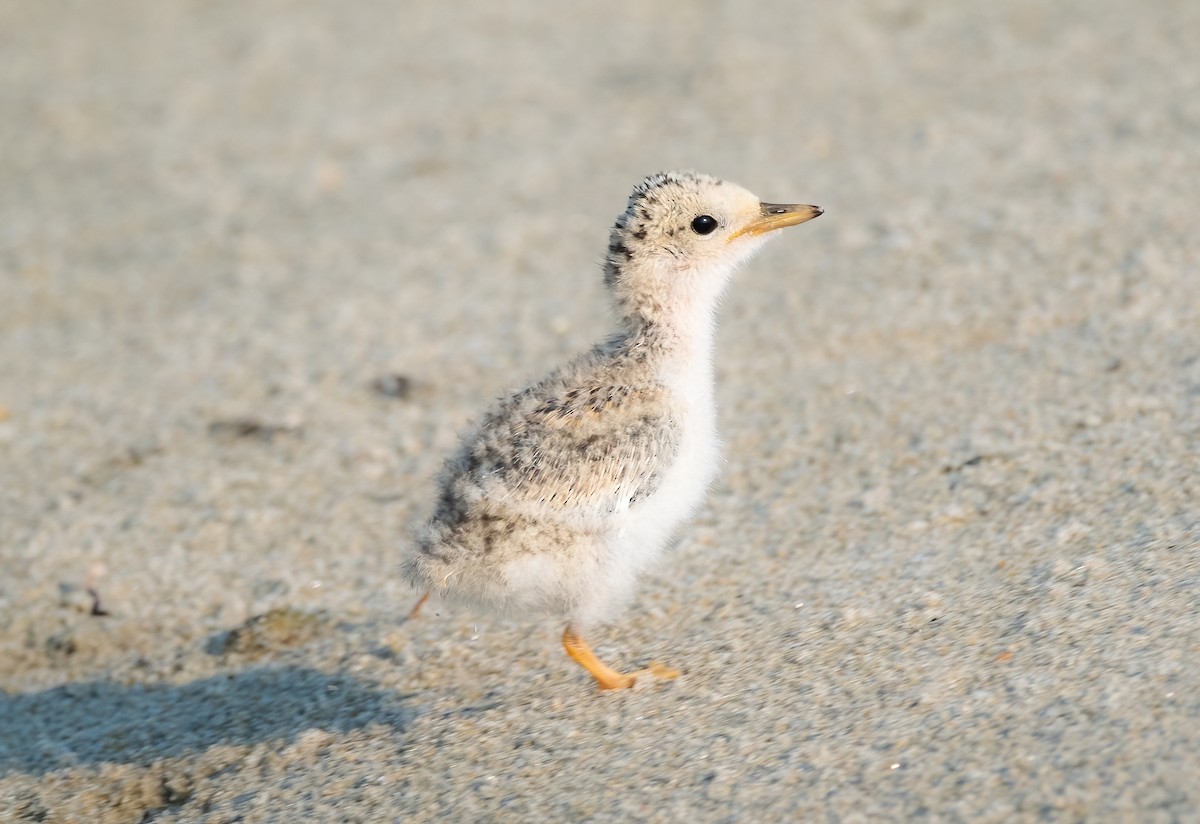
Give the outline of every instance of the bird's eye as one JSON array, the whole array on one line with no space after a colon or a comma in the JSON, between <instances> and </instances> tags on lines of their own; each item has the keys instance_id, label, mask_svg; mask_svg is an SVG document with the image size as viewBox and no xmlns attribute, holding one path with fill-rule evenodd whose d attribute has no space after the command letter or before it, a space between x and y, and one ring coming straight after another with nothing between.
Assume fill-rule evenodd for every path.
<instances>
[{"instance_id":1,"label":"bird's eye","mask_svg":"<svg viewBox=\"0 0 1200 824\"><path fill-rule=\"evenodd\" d=\"M711 233L717 228L718 224L717 220L713 217L709 215L699 215L691 222L691 227L694 232L701 235L706 235Z\"/></svg>"}]
</instances>

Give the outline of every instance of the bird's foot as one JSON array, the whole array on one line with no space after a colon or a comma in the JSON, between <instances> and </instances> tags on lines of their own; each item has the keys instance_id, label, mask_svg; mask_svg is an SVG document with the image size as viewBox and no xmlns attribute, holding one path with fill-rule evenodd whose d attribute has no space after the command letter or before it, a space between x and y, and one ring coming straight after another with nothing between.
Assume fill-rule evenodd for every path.
<instances>
[{"instance_id":1,"label":"bird's foot","mask_svg":"<svg viewBox=\"0 0 1200 824\"><path fill-rule=\"evenodd\" d=\"M638 677L649 676L665 680L674 679L680 675L679 671L656 662L652 663L645 669L629 674L621 673L609 667L598 659L588 644L572 627L568 626L563 635L563 645L569 656L588 671L593 677L601 690L627 689L633 687Z\"/></svg>"},{"instance_id":2,"label":"bird's foot","mask_svg":"<svg viewBox=\"0 0 1200 824\"><path fill-rule=\"evenodd\" d=\"M603 691L627 689L633 687L636 682L637 674L625 674L612 670L606 673L591 673L595 680L599 689Z\"/></svg>"},{"instance_id":3,"label":"bird's foot","mask_svg":"<svg viewBox=\"0 0 1200 824\"><path fill-rule=\"evenodd\" d=\"M657 662L653 662L645 668L631 673L625 674L617 672L605 667L606 672L600 673L589 670L597 682L601 690L626 689L633 687L638 679L645 677L650 677L662 680L673 680L681 675L681 671Z\"/></svg>"},{"instance_id":4,"label":"bird's foot","mask_svg":"<svg viewBox=\"0 0 1200 824\"><path fill-rule=\"evenodd\" d=\"M646 668L633 675L637 676L646 675L662 680L673 680L679 677L683 673L676 669L657 662L651 662Z\"/></svg>"}]
</instances>

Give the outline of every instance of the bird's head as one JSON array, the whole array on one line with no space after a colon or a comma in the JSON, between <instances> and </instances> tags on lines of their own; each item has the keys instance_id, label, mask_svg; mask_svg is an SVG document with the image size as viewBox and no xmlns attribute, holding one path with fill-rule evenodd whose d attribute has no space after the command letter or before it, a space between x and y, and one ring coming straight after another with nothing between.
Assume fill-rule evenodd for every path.
<instances>
[{"instance_id":1,"label":"bird's head","mask_svg":"<svg viewBox=\"0 0 1200 824\"><path fill-rule=\"evenodd\" d=\"M625 212L619 216L611 234L605 265L605 281L623 313L654 322L711 308L736 267L761 247L777 229L802 223L823 214L821 209L810 205L764 203L744 188L706 175L690 172L665 172L649 176L635 187Z\"/></svg>"}]
</instances>

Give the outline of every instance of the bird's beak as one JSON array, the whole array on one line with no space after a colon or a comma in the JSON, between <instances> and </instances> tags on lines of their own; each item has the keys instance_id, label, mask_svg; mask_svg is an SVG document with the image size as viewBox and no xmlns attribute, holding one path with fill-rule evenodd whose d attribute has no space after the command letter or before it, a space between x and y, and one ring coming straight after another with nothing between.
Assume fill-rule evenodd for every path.
<instances>
[{"instance_id":1,"label":"bird's beak","mask_svg":"<svg viewBox=\"0 0 1200 824\"><path fill-rule=\"evenodd\" d=\"M758 216L729 237L730 241L743 235L757 235L806 222L823 214L823 209L810 205L761 203Z\"/></svg>"}]
</instances>

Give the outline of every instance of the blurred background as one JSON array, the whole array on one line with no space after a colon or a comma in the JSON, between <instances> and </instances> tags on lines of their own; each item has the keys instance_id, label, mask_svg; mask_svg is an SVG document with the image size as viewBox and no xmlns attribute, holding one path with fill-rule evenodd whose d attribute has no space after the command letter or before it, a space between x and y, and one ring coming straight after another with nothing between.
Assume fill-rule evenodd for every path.
<instances>
[{"instance_id":1,"label":"blurred background","mask_svg":"<svg viewBox=\"0 0 1200 824\"><path fill-rule=\"evenodd\" d=\"M1033 813L1096 818L1157 806L1168 821L1195 800L1197 698L1171 686L1198 677L1196 468L1200 463L1200 247L1195 238L1200 120L1199 4L1182 2L953 2L456 4L425 2L7 2L0 9L0 690L31 696L0 752L0 789L30 814L101 808L112 820L307 809L393 816L510 810L573 817L916 816L921 810L985 821ZM736 181L770 201L817 203L827 214L773 244L735 281L722 313L717 380L728 466L711 502L616 635L618 649L683 664L690 674L670 691L596 703L559 660L553 626L515 628L459 613L397 628L410 597L395 573L407 526L428 507L429 481L460 430L488 400L585 347L609 329L599 271L609 227L638 179L664 168L692 168ZM294 718L245 736L234 725L186 746L161 742L182 728L154 717L212 711L209 680L265 663L353 673L371 684L365 707L398 702L410 723L356 727L353 701L318 716L330 738L305 750L306 690L279 687ZM120 696L97 708L53 691L90 680L180 688L148 703ZM311 773L324 802L272 782L316 753L349 789ZM298 616L303 631L247 647L262 615ZM151 732L112 745L88 724L96 714ZM188 793L128 794L150 776L187 777ZM916 763L965 777L967 790L891 767ZM230 717L260 712L244 687L225 696ZM543 759L511 755L517 742L537 739ZM507 795L488 795L495 773L519 782ZM223 757L235 779L202 778ZM284 753L255 776L245 760Z\"/></svg>"}]
</instances>

